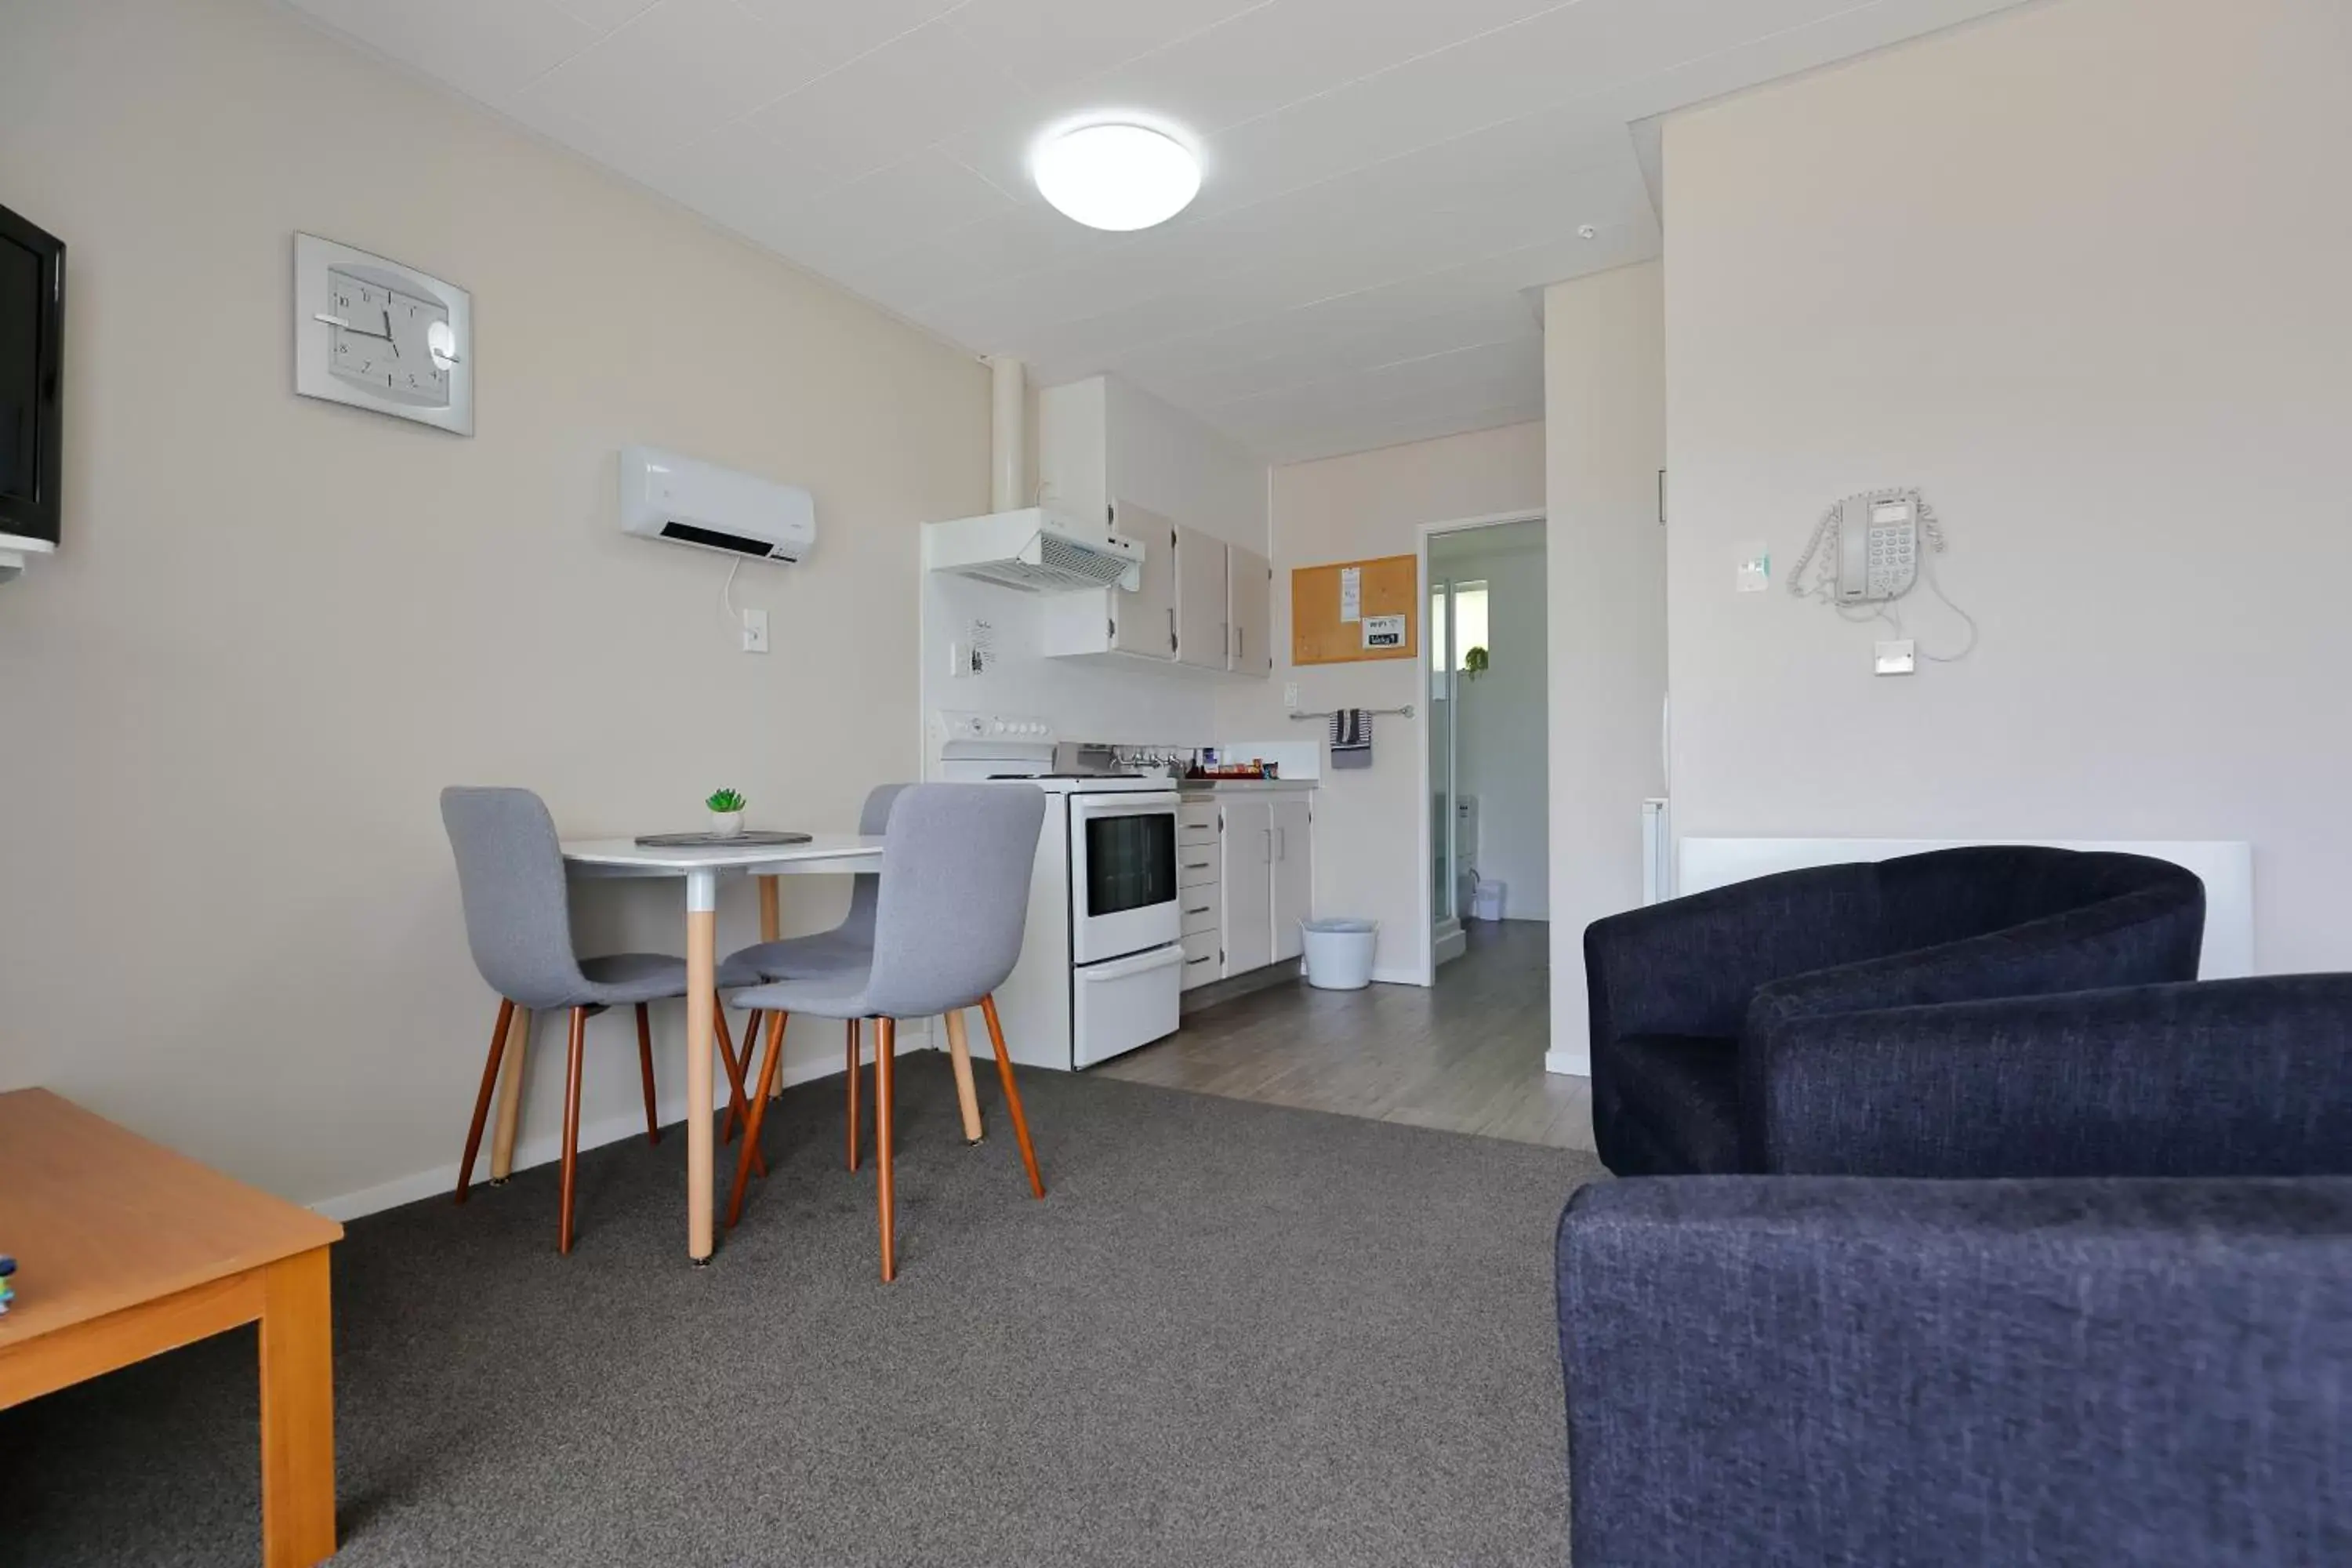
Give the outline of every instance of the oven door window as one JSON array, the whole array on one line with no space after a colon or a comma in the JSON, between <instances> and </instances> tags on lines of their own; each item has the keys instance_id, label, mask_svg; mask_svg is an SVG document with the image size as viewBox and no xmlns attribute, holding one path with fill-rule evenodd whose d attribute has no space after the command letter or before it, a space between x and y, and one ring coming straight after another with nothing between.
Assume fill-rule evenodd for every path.
<instances>
[{"instance_id":1,"label":"oven door window","mask_svg":"<svg viewBox=\"0 0 2352 1568\"><path fill-rule=\"evenodd\" d=\"M1086 841L1084 900L1087 917L1099 917L1170 902L1175 899L1175 814L1167 810L1139 814L1090 817L1085 824Z\"/></svg>"}]
</instances>

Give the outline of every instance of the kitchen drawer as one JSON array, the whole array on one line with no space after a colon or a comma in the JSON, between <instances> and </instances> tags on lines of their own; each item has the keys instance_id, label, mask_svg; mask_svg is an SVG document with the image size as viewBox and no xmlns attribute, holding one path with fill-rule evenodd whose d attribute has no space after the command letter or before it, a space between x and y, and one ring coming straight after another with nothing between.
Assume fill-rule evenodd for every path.
<instances>
[{"instance_id":1,"label":"kitchen drawer","mask_svg":"<svg viewBox=\"0 0 2352 1568\"><path fill-rule=\"evenodd\" d=\"M1223 891L1221 884L1210 883L1180 889L1180 930L1185 936L1202 931L1214 931L1221 926L1223 912Z\"/></svg>"},{"instance_id":2,"label":"kitchen drawer","mask_svg":"<svg viewBox=\"0 0 2352 1568\"><path fill-rule=\"evenodd\" d=\"M1219 852L1214 845L1180 845L1177 850L1177 884L1180 890L1201 886L1217 884L1221 879Z\"/></svg>"},{"instance_id":3,"label":"kitchen drawer","mask_svg":"<svg viewBox=\"0 0 2352 1568\"><path fill-rule=\"evenodd\" d=\"M1181 803L1178 815L1178 835L1180 843L1214 842L1218 832L1219 807L1213 800Z\"/></svg>"},{"instance_id":4,"label":"kitchen drawer","mask_svg":"<svg viewBox=\"0 0 2352 1568\"><path fill-rule=\"evenodd\" d=\"M1223 978L1219 932L1212 930L1185 935L1181 943L1183 954L1182 988L1188 990Z\"/></svg>"}]
</instances>

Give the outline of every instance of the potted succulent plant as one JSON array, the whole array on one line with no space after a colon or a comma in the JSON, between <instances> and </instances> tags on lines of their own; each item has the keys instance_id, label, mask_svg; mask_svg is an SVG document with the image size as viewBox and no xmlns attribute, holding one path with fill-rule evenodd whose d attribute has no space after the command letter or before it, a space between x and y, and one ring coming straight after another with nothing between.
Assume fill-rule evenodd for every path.
<instances>
[{"instance_id":1,"label":"potted succulent plant","mask_svg":"<svg viewBox=\"0 0 2352 1568\"><path fill-rule=\"evenodd\" d=\"M707 796L706 805L710 813L712 833L721 837L735 837L743 831L743 814L747 802L740 793L731 788L722 788Z\"/></svg>"},{"instance_id":2,"label":"potted succulent plant","mask_svg":"<svg viewBox=\"0 0 2352 1568\"><path fill-rule=\"evenodd\" d=\"M1491 665L1488 651L1483 645L1468 648L1464 656L1463 671L1470 679L1475 680L1486 672Z\"/></svg>"}]
</instances>

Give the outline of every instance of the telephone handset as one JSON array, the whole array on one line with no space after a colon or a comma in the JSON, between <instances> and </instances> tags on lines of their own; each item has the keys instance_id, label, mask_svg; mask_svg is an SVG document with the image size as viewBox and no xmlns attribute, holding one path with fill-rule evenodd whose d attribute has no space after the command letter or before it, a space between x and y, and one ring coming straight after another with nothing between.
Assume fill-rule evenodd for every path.
<instances>
[{"instance_id":1,"label":"telephone handset","mask_svg":"<svg viewBox=\"0 0 2352 1568\"><path fill-rule=\"evenodd\" d=\"M1853 496L1843 501L1838 526L1839 549L1836 598L1841 605L1895 599L1910 590L1916 578L1919 533L1919 509L1916 495L1907 493Z\"/></svg>"}]
</instances>

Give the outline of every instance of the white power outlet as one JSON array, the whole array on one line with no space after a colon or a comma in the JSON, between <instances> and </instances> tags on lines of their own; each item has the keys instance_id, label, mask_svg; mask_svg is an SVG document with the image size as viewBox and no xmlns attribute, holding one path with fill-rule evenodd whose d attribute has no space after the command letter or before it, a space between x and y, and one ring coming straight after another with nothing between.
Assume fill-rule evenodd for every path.
<instances>
[{"instance_id":1,"label":"white power outlet","mask_svg":"<svg viewBox=\"0 0 2352 1568\"><path fill-rule=\"evenodd\" d=\"M1283 689L1283 700L1286 710L1296 711L1299 706L1299 689L1297 682L1286 682Z\"/></svg>"},{"instance_id":2,"label":"white power outlet","mask_svg":"<svg viewBox=\"0 0 2352 1568\"><path fill-rule=\"evenodd\" d=\"M741 612L741 648L745 653L764 655L770 651L769 624L768 612L762 609L744 608Z\"/></svg>"}]
</instances>

